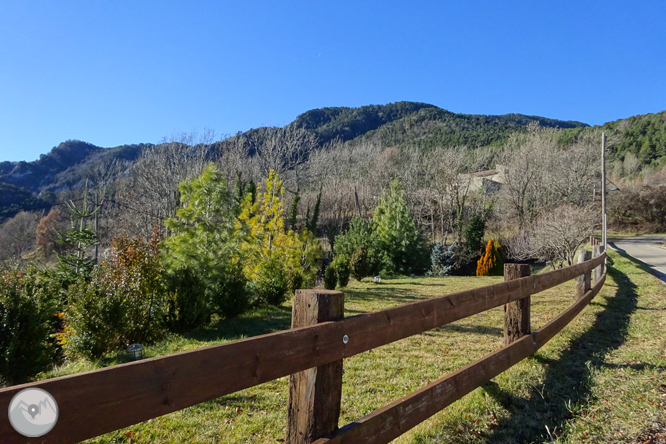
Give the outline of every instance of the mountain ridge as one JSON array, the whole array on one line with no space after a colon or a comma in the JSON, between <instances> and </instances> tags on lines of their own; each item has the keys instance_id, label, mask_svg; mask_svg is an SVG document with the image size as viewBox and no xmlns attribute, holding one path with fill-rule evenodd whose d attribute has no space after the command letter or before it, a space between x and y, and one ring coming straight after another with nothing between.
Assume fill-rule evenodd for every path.
<instances>
[{"instance_id":1,"label":"mountain ridge","mask_svg":"<svg viewBox=\"0 0 666 444\"><path fill-rule=\"evenodd\" d=\"M542 126L560 129L563 143L571 142L583 131L593 128L601 128L621 134L621 142L609 148L609 161L621 160L630 152L645 164L662 162L666 157L666 111L621 119L592 127L582 122L513 113L500 115L469 114L455 113L428 103L403 101L385 104L356 107L328 107L313 109L300 114L285 127L304 130L313 134L317 141L316 149L334 141L350 144L377 143L383 146L418 146L426 151L435 147L467 146L472 149L488 146L501 146L515 132L526 131L529 124L535 122ZM0 162L0 187L3 195L0 199L0 221L24 208L45 207L55 201L55 193L84 187L86 176L100 164L117 161L126 162L128 166L153 144L131 144L105 148L77 140L66 140L31 162ZM269 126L252 129L208 146L211 153L220 154L236 137L275 130Z\"/></svg>"},{"instance_id":2,"label":"mountain ridge","mask_svg":"<svg viewBox=\"0 0 666 444\"><path fill-rule=\"evenodd\" d=\"M520 114L494 115L479 115L457 114L427 103L402 101L381 105L369 105L355 108L349 107L328 107L309 110L299 115L288 126L313 132L317 136L320 145L336 140L349 143L370 133L375 134L387 125L397 128L405 125L413 127L415 122L434 121L441 123L447 121L449 132L467 133L472 128L479 132L479 126L490 125L494 131L484 137L477 136L440 138L430 141L430 145L439 141L445 144L471 142L478 146L508 137L506 133L515 131L534 121L544 126L574 127L588 126L580 122L563 121L536 116L527 116ZM38 195L44 192L56 193L79 186L83 172L97 162L119 159L133 162L143 150L154 144L132 144L109 148L100 147L87 142L71 139L61 143L35 161L0 162L0 182L27 190ZM399 142L406 143L411 139L418 140L407 131ZM265 129L265 127L249 130L242 134Z\"/></svg>"}]
</instances>

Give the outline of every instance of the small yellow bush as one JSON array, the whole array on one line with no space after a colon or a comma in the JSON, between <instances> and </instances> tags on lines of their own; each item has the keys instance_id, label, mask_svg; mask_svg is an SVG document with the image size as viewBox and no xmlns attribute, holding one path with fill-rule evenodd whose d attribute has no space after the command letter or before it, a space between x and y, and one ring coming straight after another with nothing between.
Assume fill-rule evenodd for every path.
<instances>
[{"instance_id":1,"label":"small yellow bush","mask_svg":"<svg viewBox=\"0 0 666 444\"><path fill-rule=\"evenodd\" d=\"M503 276L503 268L504 262L501 256L499 243L489 239L486 248L485 254L481 257L477 263L477 267L476 276Z\"/></svg>"}]
</instances>

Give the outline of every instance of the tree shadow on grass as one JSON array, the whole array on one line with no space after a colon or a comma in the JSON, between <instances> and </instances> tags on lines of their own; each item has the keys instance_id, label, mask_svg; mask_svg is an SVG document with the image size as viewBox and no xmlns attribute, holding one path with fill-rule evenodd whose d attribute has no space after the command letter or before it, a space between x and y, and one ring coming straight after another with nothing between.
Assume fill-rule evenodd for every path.
<instances>
[{"instance_id":1,"label":"tree shadow on grass","mask_svg":"<svg viewBox=\"0 0 666 444\"><path fill-rule=\"evenodd\" d=\"M345 302L379 302L383 308L388 308L428 299L433 296L418 295L415 291L407 288L397 288L392 285L382 285L380 284L375 287L357 290L351 289L345 289Z\"/></svg>"},{"instance_id":2,"label":"tree shadow on grass","mask_svg":"<svg viewBox=\"0 0 666 444\"><path fill-rule=\"evenodd\" d=\"M236 318L226 319L221 319L206 326L182 335L186 338L204 342L226 340L235 340L240 338L249 337L290 329L292 309L290 305L283 305L278 307L268 306L257 308ZM377 302L383 305L397 306L426 299L424 297L415 295L414 291L403 288L396 288L392 285L378 285L377 287L365 290L344 289L346 302L360 301L369 302ZM347 317L359 314L367 313L367 311L352 309L345 309Z\"/></svg>"},{"instance_id":3,"label":"tree shadow on grass","mask_svg":"<svg viewBox=\"0 0 666 444\"><path fill-rule=\"evenodd\" d=\"M549 441L545 426L551 431L563 429L566 420L572 418L572 408L587 401L592 392L592 375L595 369L607 366L604 361L605 356L618 348L627 340L629 323L632 314L637 308L637 287L630 277L614 268L608 268L608 277L618 286L615 295L606 299L605 308L599 313L590 328L571 343L569 348L556 360L545 359L538 353L532 358L547 364L543 385L532 389L526 398L514 396L511 392L501 389L497 383L491 381L483 386L486 392L511 413L509 417L499 421L496 428L487 435L487 442L492 443L538 442ZM641 269L641 264L633 262Z\"/></svg>"},{"instance_id":4,"label":"tree shadow on grass","mask_svg":"<svg viewBox=\"0 0 666 444\"><path fill-rule=\"evenodd\" d=\"M226 319L222 319L205 327L185 334L184 337L201 341L235 340L240 338L257 336L291 328L291 307L283 305L276 307L261 307L236 318Z\"/></svg>"},{"instance_id":5,"label":"tree shadow on grass","mask_svg":"<svg viewBox=\"0 0 666 444\"><path fill-rule=\"evenodd\" d=\"M483 334L492 336L503 337L503 329L498 327L484 325L462 324L449 324L438 328L438 330L442 332L470 333L477 334Z\"/></svg>"}]
</instances>

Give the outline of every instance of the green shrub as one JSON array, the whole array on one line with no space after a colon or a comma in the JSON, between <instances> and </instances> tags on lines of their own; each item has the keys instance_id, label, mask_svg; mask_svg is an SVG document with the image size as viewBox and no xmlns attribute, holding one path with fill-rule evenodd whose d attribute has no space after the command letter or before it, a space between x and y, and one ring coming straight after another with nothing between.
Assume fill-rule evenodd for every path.
<instances>
[{"instance_id":1,"label":"green shrub","mask_svg":"<svg viewBox=\"0 0 666 444\"><path fill-rule=\"evenodd\" d=\"M56 355L56 349L50 336L53 324L58 319L54 314L57 309L50 298L44 297L37 279L37 269L30 269L27 273L14 270L3 272L0 276L0 376L8 386L25 382L38 373L47 369L53 362Z\"/></svg>"},{"instance_id":2,"label":"green shrub","mask_svg":"<svg viewBox=\"0 0 666 444\"><path fill-rule=\"evenodd\" d=\"M363 278L372 274L370 270L372 268L369 263L370 261L367 247L364 245L359 245L356 250L351 256L349 266L350 264L350 273L355 279L360 281Z\"/></svg>"},{"instance_id":3,"label":"green shrub","mask_svg":"<svg viewBox=\"0 0 666 444\"><path fill-rule=\"evenodd\" d=\"M220 274L216 285L214 286L215 290L212 296L212 302L215 312L222 316L228 318L237 316L247 310L251 304L250 301L250 292L248 288L248 282L241 267L237 265L228 264L224 273ZM282 283L285 287L284 293L286 293L287 282L286 277L283 273L280 277L284 282ZM271 294L267 301L272 300L277 300L275 295ZM283 295L283 300L274 305L278 305L285 300Z\"/></svg>"},{"instance_id":4,"label":"green shrub","mask_svg":"<svg viewBox=\"0 0 666 444\"><path fill-rule=\"evenodd\" d=\"M335 268L332 264L326 268L324 276L324 285L325 289L330 290L335 290L337 283L337 276Z\"/></svg>"},{"instance_id":5,"label":"green shrub","mask_svg":"<svg viewBox=\"0 0 666 444\"><path fill-rule=\"evenodd\" d=\"M127 301L121 293L117 291L109 280L105 279L102 271L98 269L91 272L89 283L83 277L69 289L69 303L65 310L67 326L60 336L60 340L69 354L80 355L90 359L97 359L102 357L108 352L128 344L127 338L123 334L128 328Z\"/></svg>"},{"instance_id":6,"label":"green shrub","mask_svg":"<svg viewBox=\"0 0 666 444\"><path fill-rule=\"evenodd\" d=\"M290 294L294 294L296 290L300 289L305 288L305 280L302 273L295 271L291 270L288 274L288 290Z\"/></svg>"},{"instance_id":7,"label":"green shrub","mask_svg":"<svg viewBox=\"0 0 666 444\"><path fill-rule=\"evenodd\" d=\"M354 217L347 232L335 238L335 255L349 258L349 266L351 275L358 280L368 276L380 275L386 277L398 274L408 275L414 273L421 273L429 267L429 250L425 238L420 234L405 200L403 192L398 182L393 181L390 189L384 191L377 206L372 221Z\"/></svg>"},{"instance_id":8,"label":"green shrub","mask_svg":"<svg viewBox=\"0 0 666 444\"><path fill-rule=\"evenodd\" d=\"M280 262L277 258L272 258L263 262L259 268L256 281L255 280L257 298L259 303L265 303L276 306L282 304L286 299L289 288L289 284L286 273Z\"/></svg>"},{"instance_id":9,"label":"green shrub","mask_svg":"<svg viewBox=\"0 0 666 444\"><path fill-rule=\"evenodd\" d=\"M365 246L366 250L376 248L376 240L374 234L374 223L370 220L363 219L358 217L354 217L351 222L348 230L344 233L335 237L335 250L336 256L340 255L350 258L357 251L359 246Z\"/></svg>"},{"instance_id":10,"label":"green shrub","mask_svg":"<svg viewBox=\"0 0 666 444\"><path fill-rule=\"evenodd\" d=\"M480 215L474 215L471 219L465 231L465 237L467 250L473 257L479 255L483 246L483 238L485 230L485 221Z\"/></svg>"},{"instance_id":11,"label":"green shrub","mask_svg":"<svg viewBox=\"0 0 666 444\"><path fill-rule=\"evenodd\" d=\"M351 272L349 264L349 258L342 255L337 255L334 259L331 265L335 270L338 284L342 287L346 287L348 284Z\"/></svg>"},{"instance_id":12,"label":"green shrub","mask_svg":"<svg viewBox=\"0 0 666 444\"><path fill-rule=\"evenodd\" d=\"M202 325L210 318L212 311L212 307L207 295L205 287L195 272L189 268L182 268L180 269L172 270L167 274L166 279L168 294L168 300L167 323L168 327L171 331L182 332L196 328Z\"/></svg>"},{"instance_id":13,"label":"green shrub","mask_svg":"<svg viewBox=\"0 0 666 444\"><path fill-rule=\"evenodd\" d=\"M157 229L149 241L144 241L140 236L131 240L124 236L115 239L112 244L112 256L110 260L97 266L91 274L89 281L82 277L68 291L68 304L65 310L68 329L62 335L67 350L91 358L99 358L109 351L135 343L150 343L162 337L166 330L165 321L168 317L169 301L167 295L167 285L161 265Z\"/></svg>"}]
</instances>

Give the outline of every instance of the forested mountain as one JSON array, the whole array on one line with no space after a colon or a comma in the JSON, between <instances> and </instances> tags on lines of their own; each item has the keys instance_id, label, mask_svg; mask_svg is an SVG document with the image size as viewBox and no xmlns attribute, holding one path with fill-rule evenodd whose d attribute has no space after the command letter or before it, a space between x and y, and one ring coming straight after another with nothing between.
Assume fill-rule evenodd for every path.
<instances>
[{"instance_id":1,"label":"forested mountain","mask_svg":"<svg viewBox=\"0 0 666 444\"><path fill-rule=\"evenodd\" d=\"M468 145L472 147L483 146L504 141L510 133L525 127L534 120L543 126L565 128L587 126L582 123L556 120L540 117L512 114L497 116L455 114L429 104L413 102L397 102L385 105L373 105L356 108L335 107L310 110L298 116L289 126L304 129L316 135L319 146L336 139L342 142L353 140L380 140L383 144L398 145L414 143L428 147L437 146ZM41 155L39 160L31 162L0 162L0 182L22 187L36 193L47 191L58 192L80 185L85 173L99 163L115 160L133 161L150 144L126 145L106 149L79 140L69 140L56 146L47 154ZM244 134L262 132L260 128L251 130Z\"/></svg>"},{"instance_id":2,"label":"forested mountain","mask_svg":"<svg viewBox=\"0 0 666 444\"><path fill-rule=\"evenodd\" d=\"M8 216L12 216L21 210L33 210L46 209L51 202L54 195L47 195L42 198L36 196L28 190L4 183L0 183L0 223Z\"/></svg>"},{"instance_id":3,"label":"forested mountain","mask_svg":"<svg viewBox=\"0 0 666 444\"><path fill-rule=\"evenodd\" d=\"M581 128L589 126L580 122L555 120L536 116L529 116L518 114L509 114L496 116L490 115L477 115L457 114L435 107L424 107L415 112L395 120L361 135L357 140L380 142L384 145L391 146L417 145L427 149L442 146L450 146L463 145L473 148L504 143L511 133L524 129L532 122L537 122L540 126L554 128Z\"/></svg>"},{"instance_id":4,"label":"forested mountain","mask_svg":"<svg viewBox=\"0 0 666 444\"><path fill-rule=\"evenodd\" d=\"M150 145L143 144L135 145L125 145L113 148L102 148L86 142L75 140L69 140L56 146L47 154L42 154L38 160L31 162L0 162L0 182L27 189L35 193L48 192L56 193L76 186L95 165L115 160L133 161L140 154L142 149Z\"/></svg>"},{"instance_id":5,"label":"forested mountain","mask_svg":"<svg viewBox=\"0 0 666 444\"><path fill-rule=\"evenodd\" d=\"M353 139L394 121L402 119L423 109L440 109L433 105L415 102L397 102L385 105L371 105L358 108L338 107L324 108L311 110L299 115L291 125L297 128L302 128L314 132L322 143L337 139L344 142Z\"/></svg>"},{"instance_id":6,"label":"forested mountain","mask_svg":"<svg viewBox=\"0 0 666 444\"><path fill-rule=\"evenodd\" d=\"M562 130L560 138L563 144L573 141L581 132L595 129L581 122L557 120L520 114L484 115L457 114L426 103L410 102L397 102L384 105L370 105L357 108L343 107L332 107L310 110L300 115L283 129L264 127L250 130L217 143L207 145L206 154L214 160L219 159L232 147L240 142L248 145L244 155L253 156L260 150L275 149L276 139L277 132L295 130L301 136L291 139L289 150L295 149L307 157L309 152L331 143L357 145L369 142L384 147L416 147L427 150L439 147L465 146L471 148L503 145L513 133L526 131L529 124L535 122L543 127L558 128ZM152 144L135 144L109 148L103 148L77 140L69 140L60 144L34 162L0 162L0 183L4 186L0 214L52 201L55 194L68 190L83 188L86 179L110 164L115 164L113 175L132 174L132 165ZM666 111L607 122L602 128L612 135L613 144L609 148L609 160L618 164L631 152L629 163L641 166L666 162Z\"/></svg>"},{"instance_id":7,"label":"forested mountain","mask_svg":"<svg viewBox=\"0 0 666 444\"><path fill-rule=\"evenodd\" d=\"M643 165L666 160L666 110L658 113L641 115L606 123L601 127L605 130L616 134L617 142L608 149L611 159L624 159L627 153L633 153Z\"/></svg>"},{"instance_id":8,"label":"forested mountain","mask_svg":"<svg viewBox=\"0 0 666 444\"><path fill-rule=\"evenodd\" d=\"M523 129L531 122L536 122L541 126L555 128L567 128L588 127L582 122L564 121L535 116L527 116L519 114L494 115L471 115L454 113L429 104L413 102L398 102L385 105L373 105L356 108L343 107L315 109L299 115L291 125L314 132L323 144L337 138L343 142L353 140L357 142L371 141L378 142L386 146L417 145L426 148L441 146L467 145L469 147L477 147L503 143L512 132Z\"/></svg>"}]
</instances>

